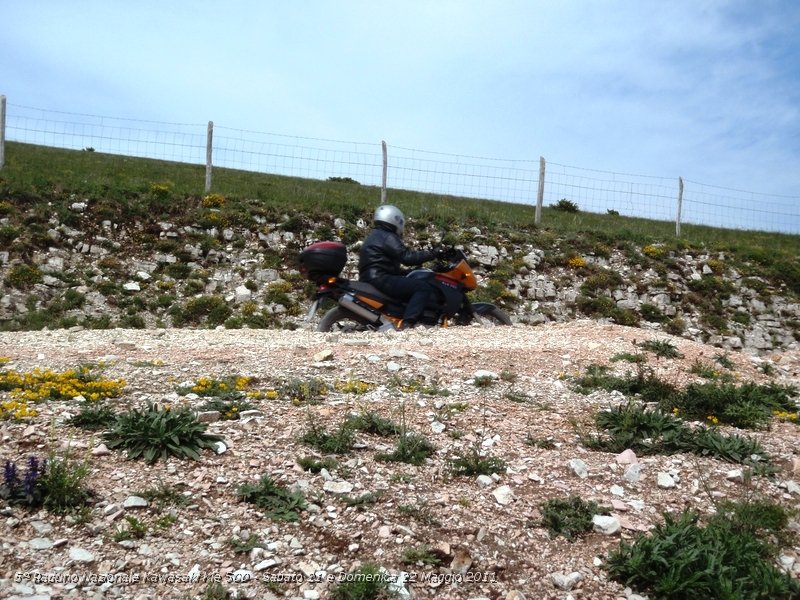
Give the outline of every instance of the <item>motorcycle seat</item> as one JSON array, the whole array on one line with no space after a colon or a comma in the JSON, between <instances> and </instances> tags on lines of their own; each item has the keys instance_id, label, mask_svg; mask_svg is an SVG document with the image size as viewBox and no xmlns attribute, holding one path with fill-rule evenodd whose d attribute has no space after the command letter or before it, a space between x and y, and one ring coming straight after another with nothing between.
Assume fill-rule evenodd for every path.
<instances>
[{"instance_id":1,"label":"motorcycle seat","mask_svg":"<svg viewBox=\"0 0 800 600\"><path fill-rule=\"evenodd\" d=\"M366 294L385 303L393 302L393 299L382 292L370 283L357 281L350 281L349 284L350 288L357 292Z\"/></svg>"}]
</instances>

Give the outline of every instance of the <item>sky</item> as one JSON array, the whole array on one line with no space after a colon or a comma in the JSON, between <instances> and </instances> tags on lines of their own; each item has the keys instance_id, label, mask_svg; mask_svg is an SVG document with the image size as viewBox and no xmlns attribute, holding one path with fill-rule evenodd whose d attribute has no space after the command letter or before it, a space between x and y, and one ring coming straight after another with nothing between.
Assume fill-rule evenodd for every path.
<instances>
[{"instance_id":1,"label":"sky","mask_svg":"<svg viewBox=\"0 0 800 600\"><path fill-rule=\"evenodd\" d=\"M214 123L227 127L295 136L393 145L434 152L507 159L550 161L590 169L664 177L682 177L706 184L800 198L800 3L795 0L365 0L136 0L0 0L0 92L13 104L51 110L176 123Z\"/></svg>"}]
</instances>

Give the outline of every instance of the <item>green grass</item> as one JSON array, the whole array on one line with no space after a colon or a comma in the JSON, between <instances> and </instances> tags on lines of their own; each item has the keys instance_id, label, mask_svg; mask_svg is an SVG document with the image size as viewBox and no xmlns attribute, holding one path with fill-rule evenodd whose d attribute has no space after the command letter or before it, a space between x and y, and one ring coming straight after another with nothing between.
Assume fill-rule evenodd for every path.
<instances>
[{"instance_id":1,"label":"green grass","mask_svg":"<svg viewBox=\"0 0 800 600\"><path fill-rule=\"evenodd\" d=\"M199 200L203 196L204 166L173 162L52 148L8 141L6 148L6 164L0 180L0 194L11 197L13 205L29 205L55 200L53 208L65 214L71 193L90 199L90 210L103 210L122 222L127 212L144 216L154 209L173 214L191 208L203 208ZM681 244L674 244L674 223L670 222L586 212L571 213L543 207L542 227L560 236L578 234L617 246L626 241L641 245L655 241L668 241L682 251L703 247L726 252L728 264L735 266L737 258L763 265L770 275L791 279L800 285L800 274L793 260L800 252L800 236L761 232L750 232L683 224ZM276 215L288 210L308 215L309 220L321 213L340 216L346 219L369 218L378 195L377 188L334 181L321 181L218 168L214 172L214 191L228 200L222 211L247 219L246 213ZM429 221L441 227L451 224L508 227L522 233L534 229L534 206L397 190L391 190L392 201L401 206L412 219L411 226ZM169 191L153 199L152 186L156 183L169 183ZM134 206L141 199L148 199L147 211ZM779 274L780 267L789 267L790 273Z\"/></svg>"}]
</instances>

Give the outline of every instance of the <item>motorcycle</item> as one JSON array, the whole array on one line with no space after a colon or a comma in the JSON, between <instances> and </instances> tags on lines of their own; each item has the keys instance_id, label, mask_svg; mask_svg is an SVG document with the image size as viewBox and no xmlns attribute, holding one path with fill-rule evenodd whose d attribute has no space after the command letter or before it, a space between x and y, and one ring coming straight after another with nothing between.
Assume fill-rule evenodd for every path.
<instances>
[{"instance_id":1,"label":"motorcycle","mask_svg":"<svg viewBox=\"0 0 800 600\"><path fill-rule=\"evenodd\" d=\"M311 321L325 301L332 301L337 304L323 315L317 327L317 331L386 331L398 329L402 321L405 304L389 297L370 284L339 277L348 259L345 245L338 242L322 241L310 245L301 252L299 259L300 271L319 287L305 320ZM467 296L468 292L477 289L478 283L463 251L452 248L443 253L443 262L434 269L414 269L407 277L424 278L437 292L419 320L420 325L447 327L452 324L467 325L475 322L492 325L512 325L507 313L493 304L482 302L472 303Z\"/></svg>"}]
</instances>

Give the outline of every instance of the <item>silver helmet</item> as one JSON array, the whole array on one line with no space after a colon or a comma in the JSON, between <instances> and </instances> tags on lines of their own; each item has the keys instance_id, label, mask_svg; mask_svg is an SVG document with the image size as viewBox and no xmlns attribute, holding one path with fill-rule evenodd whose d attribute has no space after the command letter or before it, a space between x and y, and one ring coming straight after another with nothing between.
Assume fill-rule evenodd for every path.
<instances>
[{"instance_id":1,"label":"silver helmet","mask_svg":"<svg viewBox=\"0 0 800 600\"><path fill-rule=\"evenodd\" d=\"M383 223L392 226L398 235L402 237L404 232L405 222L405 218L402 212L396 207L392 205L380 205L375 211L373 219L375 223Z\"/></svg>"}]
</instances>

